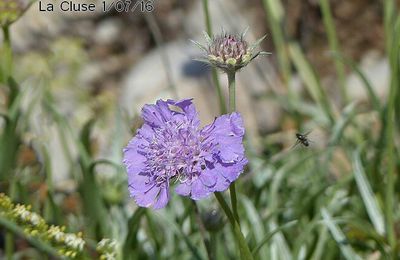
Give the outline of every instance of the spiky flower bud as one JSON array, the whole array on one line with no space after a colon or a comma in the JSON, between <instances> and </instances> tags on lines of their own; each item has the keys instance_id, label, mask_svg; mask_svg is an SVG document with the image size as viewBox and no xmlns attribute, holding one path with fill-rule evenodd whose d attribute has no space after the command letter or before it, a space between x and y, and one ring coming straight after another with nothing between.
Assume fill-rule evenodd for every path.
<instances>
[{"instance_id":1,"label":"spiky flower bud","mask_svg":"<svg viewBox=\"0 0 400 260\"><path fill-rule=\"evenodd\" d=\"M1 0L0 3L0 25L1 27L10 25L12 23L16 21L26 10L33 1L29 0Z\"/></svg>"},{"instance_id":2,"label":"spiky flower bud","mask_svg":"<svg viewBox=\"0 0 400 260\"><path fill-rule=\"evenodd\" d=\"M247 30L240 35L231 34L223 33L219 35L212 38L206 33L204 33L207 41L207 46L204 46L197 42L193 41L198 47L205 51L206 56L202 59L197 59L200 61L205 62L224 71L224 72L229 73L235 72L249 64L255 58L260 55L265 55L270 53L264 52L256 52L255 50L259 45L262 40L265 39L265 36L259 39L253 44L249 45L244 39Z\"/></svg>"}]
</instances>

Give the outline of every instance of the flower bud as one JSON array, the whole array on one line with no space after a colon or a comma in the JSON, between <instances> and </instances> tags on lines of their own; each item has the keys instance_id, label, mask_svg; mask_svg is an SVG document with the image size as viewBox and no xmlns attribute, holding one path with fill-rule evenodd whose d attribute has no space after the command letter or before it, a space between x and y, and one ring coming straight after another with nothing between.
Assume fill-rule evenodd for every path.
<instances>
[{"instance_id":1,"label":"flower bud","mask_svg":"<svg viewBox=\"0 0 400 260\"><path fill-rule=\"evenodd\" d=\"M251 61L259 55L270 54L266 52L255 52L255 49L265 37L265 36L256 41L255 43L250 45L244 40L245 32L240 35L231 34L223 33L219 35L212 38L206 34L205 35L207 42L207 46L203 46L197 42L193 41L196 45L202 49L206 53L206 57L200 60L220 69L227 73L233 73L249 64Z\"/></svg>"},{"instance_id":2,"label":"flower bud","mask_svg":"<svg viewBox=\"0 0 400 260\"><path fill-rule=\"evenodd\" d=\"M10 25L14 22L24 13L31 3L31 1L29 0L1 0L0 3L0 25L1 27Z\"/></svg>"}]
</instances>

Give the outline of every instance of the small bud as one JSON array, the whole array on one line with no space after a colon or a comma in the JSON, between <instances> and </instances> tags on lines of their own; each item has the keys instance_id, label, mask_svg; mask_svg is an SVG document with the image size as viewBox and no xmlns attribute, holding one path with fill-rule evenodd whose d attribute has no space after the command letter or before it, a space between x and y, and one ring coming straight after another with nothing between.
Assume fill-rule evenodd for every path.
<instances>
[{"instance_id":1,"label":"small bud","mask_svg":"<svg viewBox=\"0 0 400 260\"><path fill-rule=\"evenodd\" d=\"M0 3L0 25L1 27L10 25L11 24L17 20L26 10L32 2L33 1L27 0L1 0Z\"/></svg>"},{"instance_id":2,"label":"small bud","mask_svg":"<svg viewBox=\"0 0 400 260\"><path fill-rule=\"evenodd\" d=\"M250 45L243 39L246 32L240 35L228 34L224 33L211 39L207 34L205 35L209 46L203 46L199 43L194 41L193 42L206 53L205 59L201 59L200 61L205 62L222 70L227 73L235 72L240 69L244 67L248 64L255 58L259 55L270 54L266 52L255 52L255 49L265 37L265 36L256 41L254 44Z\"/></svg>"}]
</instances>

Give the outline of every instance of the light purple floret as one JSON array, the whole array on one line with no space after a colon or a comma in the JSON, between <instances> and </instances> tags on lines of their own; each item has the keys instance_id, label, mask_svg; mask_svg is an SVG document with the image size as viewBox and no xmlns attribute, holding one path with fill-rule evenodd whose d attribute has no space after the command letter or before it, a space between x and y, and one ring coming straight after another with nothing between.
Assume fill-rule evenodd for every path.
<instances>
[{"instance_id":1,"label":"light purple floret","mask_svg":"<svg viewBox=\"0 0 400 260\"><path fill-rule=\"evenodd\" d=\"M124 150L124 162L128 174L129 192L139 206L144 207L151 207L158 209L165 207L169 199L169 191L170 183L179 183L175 190L179 195L188 196L194 200L198 200L206 197L212 193L226 190L232 182L238 178L247 162L242 141L245 132L241 115L236 112L216 118L213 123L201 129L197 113L191 99L185 99L180 101L168 100L158 100L155 105L145 105L142 110L142 116L145 124L140 128Z\"/></svg>"}]
</instances>

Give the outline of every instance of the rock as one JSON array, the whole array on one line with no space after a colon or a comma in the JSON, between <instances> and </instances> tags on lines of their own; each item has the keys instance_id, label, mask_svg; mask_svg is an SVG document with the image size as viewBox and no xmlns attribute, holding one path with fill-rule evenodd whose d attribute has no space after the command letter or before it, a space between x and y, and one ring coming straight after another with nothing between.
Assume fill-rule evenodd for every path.
<instances>
[{"instance_id":1,"label":"rock","mask_svg":"<svg viewBox=\"0 0 400 260\"><path fill-rule=\"evenodd\" d=\"M113 43L115 40L120 34L122 24L121 20L115 19L108 19L99 23L96 30L94 35L94 39L97 44L101 44L106 45Z\"/></svg>"},{"instance_id":2,"label":"rock","mask_svg":"<svg viewBox=\"0 0 400 260\"><path fill-rule=\"evenodd\" d=\"M364 57L359 65L361 70L372 86L373 89L376 93L380 99L384 100L388 95L390 75L390 70L388 62L386 58L381 57L375 52L368 52ZM368 100L369 98L364 83L360 79L358 75L353 72L353 73L348 76L347 81L347 86L350 98L358 100Z\"/></svg>"}]
</instances>

